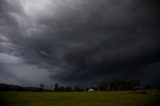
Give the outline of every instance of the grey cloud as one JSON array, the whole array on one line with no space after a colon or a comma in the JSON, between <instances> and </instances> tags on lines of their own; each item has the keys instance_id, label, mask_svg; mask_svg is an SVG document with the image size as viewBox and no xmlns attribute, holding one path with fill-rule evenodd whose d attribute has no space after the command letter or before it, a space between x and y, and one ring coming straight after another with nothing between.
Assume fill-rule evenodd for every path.
<instances>
[{"instance_id":1,"label":"grey cloud","mask_svg":"<svg viewBox=\"0 0 160 106\"><path fill-rule=\"evenodd\" d=\"M24 10L23 6L19 4L19 0L12 5L3 1L4 6L0 10L1 11L0 22L2 21L6 24L1 25L0 32L9 40L8 43L10 44L9 48L2 45L3 52L18 56L24 59L27 64L33 64L46 69L50 70L53 74L50 75L52 79L64 82L68 82L79 83L96 81L108 79L124 78L128 78L148 80L152 80L152 78L144 77L142 79L142 74L146 75L144 70L141 70L142 67L146 67L150 64L160 62L159 53L159 33L159 24L160 20L158 11L159 9L157 0L150 1L146 0L139 1L137 0L129 0L125 1L115 0L93 0L95 1L87 0L59 0L61 1L53 0L53 3L49 9L53 9L53 14L41 13L38 12L34 17L27 15ZM158 71L154 72L159 75ZM52 11L47 9L44 11ZM1 31L2 28L6 30Z\"/></svg>"}]
</instances>

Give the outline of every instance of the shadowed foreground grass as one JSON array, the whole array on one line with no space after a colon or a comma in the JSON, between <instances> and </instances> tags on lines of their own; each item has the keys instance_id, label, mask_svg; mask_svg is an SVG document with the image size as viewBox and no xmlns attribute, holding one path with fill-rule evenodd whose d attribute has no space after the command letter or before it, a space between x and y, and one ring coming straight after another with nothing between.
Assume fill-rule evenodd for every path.
<instances>
[{"instance_id":1,"label":"shadowed foreground grass","mask_svg":"<svg viewBox=\"0 0 160 106\"><path fill-rule=\"evenodd\" d=\"M0 92L0 106L160 106L156 102L160 101L160 97L158 95L148 94L138 94L134 92L120 91L109 91L105 92Z\"/></svg>"}]
</instances>

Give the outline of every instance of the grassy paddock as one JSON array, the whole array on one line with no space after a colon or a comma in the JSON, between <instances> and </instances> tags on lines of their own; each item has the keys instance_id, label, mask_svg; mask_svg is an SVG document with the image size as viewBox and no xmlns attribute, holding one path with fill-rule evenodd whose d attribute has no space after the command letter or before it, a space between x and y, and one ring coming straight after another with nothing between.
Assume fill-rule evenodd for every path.
<instances>
[{"instance_id":1,"label":"grassy paddock","mask_svg":"<svg viewBox=\"0 0 160 106\"><path fill-rule=\"evenodd\" d=\"M158 95L148 94L138 94L134 92L124 91L108 91L104 92L0 92L0 106L157 106L159 105L155 103L159 101L160 101L160 99Z\"/></svg>"}]
</instances>

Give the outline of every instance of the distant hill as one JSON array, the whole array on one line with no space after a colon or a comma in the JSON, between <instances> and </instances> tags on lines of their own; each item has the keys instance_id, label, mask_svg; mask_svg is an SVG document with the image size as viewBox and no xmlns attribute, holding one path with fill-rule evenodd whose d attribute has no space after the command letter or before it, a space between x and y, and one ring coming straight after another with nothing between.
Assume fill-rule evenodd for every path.
<instances>
[{"instance_id":1,"label":"distant hill","mask_svg":"<svg viewBox=\"0 0 160 106\"><path fill-rule=\"evenodd\" d=\"M36 92L41 91L51 91L48 89L43 89L36 87L23 87L18 85L14 85L2 83L0 83L0 91L36 91L34 92L38 91Z\"/></svg>"}]
</instances>

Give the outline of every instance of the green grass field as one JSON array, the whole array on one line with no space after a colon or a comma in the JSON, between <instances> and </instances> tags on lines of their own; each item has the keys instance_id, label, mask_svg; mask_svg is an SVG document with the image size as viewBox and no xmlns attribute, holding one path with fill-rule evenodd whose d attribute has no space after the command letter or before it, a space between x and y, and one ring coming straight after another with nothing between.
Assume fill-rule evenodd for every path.
<instances>
[{"instance_id":1,"label":"green grass field","mask_svg":"<svg viewBox=\"0 0 160 106\"><path fill-rule=\"evenodd\" d=\"M159 105L155 103L159 101L160 101L160 99L158 95L148 94L138 94L134 92L124 91L108 91L104 92L0 92L0 106L157 106Z\"/></svg>"}]
</instances>

